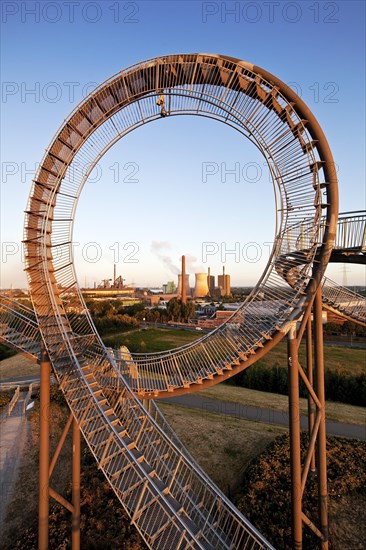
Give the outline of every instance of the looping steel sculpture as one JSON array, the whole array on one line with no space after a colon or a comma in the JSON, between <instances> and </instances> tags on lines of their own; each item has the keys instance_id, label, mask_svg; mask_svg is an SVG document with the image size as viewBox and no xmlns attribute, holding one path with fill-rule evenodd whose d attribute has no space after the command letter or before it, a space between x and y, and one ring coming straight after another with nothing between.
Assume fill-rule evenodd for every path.
<instances>
[{"instance_id":1,"label":"looping steel sculpture","mask_svg":"<svg viewBox=\"0 0 366 550\"><path fill-rule=\"evenodd\" d=\"M161 117L162 101L168 117L182 114L207 116L230 125L252 141L262 153L268 163L278 198L277 229L275 242L269 263L256 287L243 306L222 329L179 352L145 357L126 358L125 375L136 368L141 371L140 385L133 388L141 395L157 395L164 391L187 390L193 384L211 380L225 363L238 371L262 345L274 345L276 332L289 320L299 317L320 282L332 249L336 229L338 205L336 174L333 159L324 135L315 118L303 101L286 85L266 71L249 63L218 55L194 54L162 57L136 65L118 74L101 85L73 111L56 135L44 156L31 190L25 221L26 266L34 308L51 360L58 358L66 352L73 358L84 345L102 345L79 290L73 264L71 247L74 216L79 197L88 175L97 161L115 142L137 127ZM254 328L244 318L261 318L257 310L259 293L273 302L272 316ZM303 224L308 225L306 254L302 253L300 263L296 257ZM201 367L195 372L187 371L185 357L189 354ZM153 374L163 361L165 370L161 384ZM326 215L325 230L320 231L322 213ZM90 169L86 175L79 167L87 165ZM285 289L284 280L292 285ZM72 305L68 300L73 293Z\"/></svg>"},{"instance_id":2,"label":"looping steel sculpture","mask_svg":"<svg viewBox=\"0 0 366 550\"><path fill-rule=\"evenodd\" d=\"M136 397L155 397L198 390L207 385L219 382L248 366L277 343L311 303L330 257L336 232L338 205L337 179L333 159L326 139L315 117L304 103L288 86L266 71L249 63L225 56L204 54L162 56L133 66L103 83L74 110L56 134L45 154L32 186L25 218L24 238L28 279L39 328L57 379L75 418L99 465L149 546L159 548L242 548L250 539L255 547L266 547L266 542L192 462L165 434ZM219 329L183 348L157 354L112 356L104 346L93 324L78 286L72 255L73 222L80 193L95 164L112 145L131 131L148 122L176 115L201 115L228 124L252 142L262 153L268 164L276 192L277 212L276 238L269 262L254 290L239 310ZM304 226L306 230L306 248L300 248ZM261 303L264 295L269 311L264 316ZM79 166L89 166L87 174Z\"/></svg>"}]
</instances>

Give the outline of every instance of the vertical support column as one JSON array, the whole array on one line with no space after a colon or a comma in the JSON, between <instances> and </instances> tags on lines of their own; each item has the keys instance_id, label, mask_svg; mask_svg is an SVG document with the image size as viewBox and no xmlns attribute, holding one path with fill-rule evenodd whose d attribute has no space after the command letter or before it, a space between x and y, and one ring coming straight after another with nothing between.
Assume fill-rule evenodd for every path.
<instances>
[{"instance_id":1,"label":"vertical support column","mask_svg":"<svg viewBox=\"0 0 366 550\"><path fill-rule=\"evenodd\" d=\"M72 427L72 500L73 509L72 518L72 550L80 550L80 470L81 448L81 440L79 427L74 417Z\"/></svg>"},{"instance_id":2,"label":"vertical support column","mask_svg":"<svg viewBox=\"0 0 366 550\"><path fill-rule=\"evenodd\" d=\"M187 300L186 295L187 290L186 287L186 266L185 257L183 254L182 259L182 273L181 278L182 276L181 285L181 300L183 304L186 304Z\"/></svg>"},{"instance_id":3,"label":"vertical support column","mask_svg":"<svg viewBox=\"0 0 366 550\"><path fill-rule=\"evenodd\" d=\"M149 414L151 414L151 400L149 399L143 398L142 400L142 404L145 409L146 409Z\"/></svg>"},{"instance_id":4,"label":"vertical support column","mask_svg":"<svg viewBox=\"0 0 366 550\"><path fill-rule=\"evenodd\" d=\"M292 549L297 550L302 550L302 501L301 478L301 458L300 435L300 411L299 388L298 353L298 344L296 336L296 323L293 323L288 333L288 360L289 382L289 405L290 427L290 457L291 479L291 497L292 519Z\"/></svg>"},{"instance_id":5,"label":"vertical support column","mask_svg":"<svg viewBox=\"0 0 366 550\"><path fill-rule=\"evenodd\" d=\"M317 456L318 478L318 496L319 518L320 528L323 538L321 545L322 550L328 550L328 505L327 501L328 497L327 484L326 430L325 419L325 394L324 371L324 356L323 337L322 314L322 305L321 286L319 286L315 296L313 312L314 316L314 336L315 358L315 387L318 398L321 405L321 416L318 435Z\"/></svg>"},{"instance_id":6,"label":"vertical support column","mask_svg":"<svg viewBox=\"0 0 366 550\"><path fill-rule=\"evenodd\" d=\"M306 327L306 349L307 371L307 376L310 384L313 388L313 358L312 351L313 353L312 342L312 331L311 316L309 316ZM309 440L310 440L312 432L314 425L314 420L315 406L312 397L308 391L308 420ZM316 454L312 453L310 467L311 472L315 472L315 455Z\"/></svg>"},{"instance_id":7,"label":"vertical support column","mask_svg":"<svg viewBox=\"0 0 366 550\"><path fill-rule=\"evenodd\" d=\"M49 429L50 407L50 383L51 367L47 351L42 343L40 366L40 432L39 455L39 500L38 545L39 550L48 550L49 536Z\"/></svg>"}]
</instances>

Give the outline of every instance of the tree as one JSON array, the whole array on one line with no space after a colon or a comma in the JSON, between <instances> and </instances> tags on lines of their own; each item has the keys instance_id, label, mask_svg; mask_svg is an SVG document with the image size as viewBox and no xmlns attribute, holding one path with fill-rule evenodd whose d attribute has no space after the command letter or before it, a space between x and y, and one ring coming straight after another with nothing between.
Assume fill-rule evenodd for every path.
<instances>
[{"instance_id":1,"label":"tree","mask_svg":"<svg viewBox=\"0 0 366 550\"><path fill-rule=\"evenodd\" d=\"M355 334L357 326L355 322L347 320L347 321L344 322L342 328L342 332L345 334Z\"/></svg>"},{"instance_id":2,"label":"tree","mask_svg":"<svg viewBox=\"0 0 366 550\"><path fill-rule=\"evenodd\" d=\"M182 316L185 322L188 322L190 318L191 319L195 317L195 304L192 300L188 300L186 304L182 304L181 308L182 312Z\"/></svg>"},{"instance_id":3,"label":"tree","mask_svg":"<svg viewBox=\"0 0 366 550\"><path fill-rule=\"evenodd\" d=\"M169 319L175 321L179 322L181 318L181 307L182 303L180 299L174 298L173 298L168 302L167 306L167 310L169 317Z\"/></svg>"}]
</instances>

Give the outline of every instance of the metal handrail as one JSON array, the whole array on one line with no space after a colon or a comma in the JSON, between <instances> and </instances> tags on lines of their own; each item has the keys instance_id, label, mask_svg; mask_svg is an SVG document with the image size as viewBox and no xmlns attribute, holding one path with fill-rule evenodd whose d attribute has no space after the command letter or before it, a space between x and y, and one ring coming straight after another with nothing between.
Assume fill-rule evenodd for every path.
<instances>
[{"instance_id":1,"label":"metal handrail","mask_svg":"<svg viewBox=\"0 0 366 550\"><path fill-rule=\"evenodd\" d=\"M28 390L27 394L24 400L23 408L23 412L25 415L26 410L32 396L33 388L33 384L30 384Z\"/></svg>"},{"instance_id":2,"label":"metal handrail","mask_svg":"<svg viewBox=\"0 0 366 550\"><path fill-rule=\"evenodd\" d=\"M20 386L18 385L10 402L8 406L8 415L10 416L19 398L20 394Z\"/></svg>"},{"instance_id":3,"label":"metal handrail","mask_svg":"<svg viewBox=\"0 0 366 550\"><path fill-rule=\"evenodd\" d=\"M332 156L325 138L313 114L288 86L265 71L248 63L223 56L203 54L186 54L163 57L136 65L106 81L73 110L53 139L43 158L32 186L25 218L26 269L38 324L60 386L99 465L150 547L167 548L176 535L186 547L203 548L206 544L216 547L244 547L244 535L261 548L264 544L242 519L235 518L208 484L203 483L199 473L162 433L133 394L133 390L142 390L145 382L151 392L178 387L190 388L195 379L222 376L224 371L242 370L248 357L264 347L268 351L284 334L288 321L301 316L308 301L313 297L327 263L337 216L337 182ZM139 370L135 377L134 359L125 361L121 368L130 370L129 380L136 386L132 389L116 367L116 362L103 344L85 307L77 282L73 262L71 239L77 202L85 180L80 172L74 179L69 176L76 163L88 164L103 154L112 143L145 122L159 118L161 113L155 98L162 93L169 97L169 114L199 114L227 122L254 141L272 167L273 183L278 193L277 232L274 248L266 269L250 297L223 327L183 349L139 360ZM295 225L299 220L312 218L315 230L320 227L322 208L326 209L328 222L323 235L324 248L320 252L322 262L315 262L317 247L310 247L305 265L300 269L290 262L280 270L276 259L297 250L296 239L285 238L287 228ZM268 315L261 315L262 292L270 303ZM69 314L64 299L73 292L73 314ZM290 272L292 287L284 288L283 275ZM197 481L196 492L188 487L192 476ZM159 538L162 530L171 532L171 537ZM185 511L178 514L171 499ZM148 476L146 468L154 468L155 476ZM146 514L154 529L147 529ZM161 446L153 444L157 435ZM324 204L322 188L327 196ZM60 254L53 254L57 245Z\"/></svg>"},{"instance_id":4,"label":"metal handrail","mask_svg":"<svg viewBox=\"0 0 366 550\"><path fill-rule=\"evenodd\" d=\"M338 219L337 230L334 245L334 250L347 252L364 251L366 246L366 211L360 211L352 213L340 213ZM296 238L296 247L298 251L306 251L310 249L312 245L314 237L313 235L314 227L311 220L301 222L287 229L286 234L286 238ZM326 218L323 217L319 226L319 232L318 236L320 244L327 224Z\"/></svg>"}]
</instances>

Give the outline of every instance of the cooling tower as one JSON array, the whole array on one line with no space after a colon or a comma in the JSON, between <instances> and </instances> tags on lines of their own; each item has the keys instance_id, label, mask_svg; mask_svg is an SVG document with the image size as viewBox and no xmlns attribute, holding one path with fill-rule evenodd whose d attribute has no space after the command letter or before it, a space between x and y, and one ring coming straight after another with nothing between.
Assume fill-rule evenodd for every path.
<instances>
[{"instance_id":1,"label":"cooling tower","mask_svg":"<svg viewBox=\"0 0 366 550\"><path fill-rule=\"evenodd\" d=\"M180 298L182 295L182 283L181 285L182 280L182 276L180 273L178 276L178 284L177 293ZM188 297L190 294L189 278L189 274L187 274L185 275L186 287L186 293Z\"/></svg>"},{"instance_id":2,"label":"cooling tower","mask_svg":"<svg viewBox=\"0 0 366 550\"><path fill-rule=\"evenodd\" d=\"M207 273L196 273L195 276L195 283L194 296L197 297L203 297L209 294L209 291L207 279L208 278Z\"/></svg>"}]
</instances>

